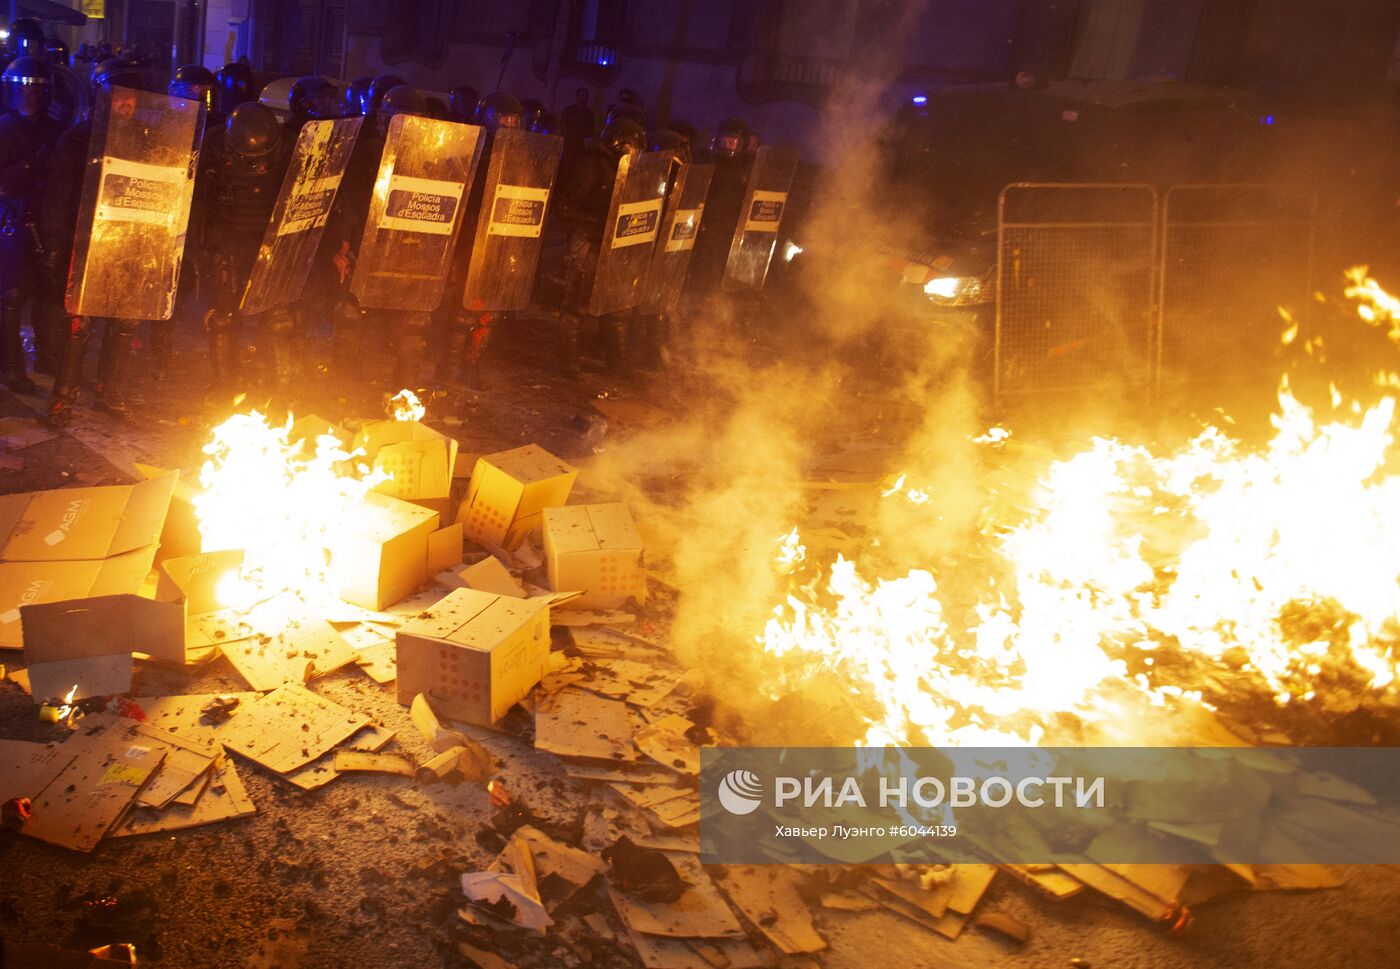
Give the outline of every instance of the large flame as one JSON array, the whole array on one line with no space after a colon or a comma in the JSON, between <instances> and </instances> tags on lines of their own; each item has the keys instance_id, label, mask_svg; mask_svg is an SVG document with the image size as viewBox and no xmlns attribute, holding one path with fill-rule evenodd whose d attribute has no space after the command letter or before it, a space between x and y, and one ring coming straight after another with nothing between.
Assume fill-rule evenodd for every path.
<instances>
[{"instance_id":1,"label":"large flame","mask_svg":"<svg viewBox=\"0 0 1400 969\"><path fill-rule=\"evenodd\" d=\"M383 476L377 477L333 435L320 435L313 441L291 440L292 419L282 426L271 425L259 412L234 415L214 430L200 477L203 492L193 499L204 551L244 549L243 570L216 590L224 605L243 609L283 592L292 591L309 601L328 600L338 587L336 552L340 537L362 531L376 510L365 502L365 495Z\"/></svg>"},{"instance_id":2,"label":"large flame","mask_svg":"<svg viewBox=\"0 0 1400 969\"><path fill-rule=\"evenodd\" d=\"M1297 399L1284 380L1268 446L1251 449L1213 425L1170 454L1102 437L1077 456L1051 464L1031 492L1031 506L1015 525L987 535L992 564L968 622L953 626L935 571L917 567L894 579L868 577L843 556L824 570L802 548L796 530L781 539L774 558L791 591L757 639L767 652L783 659L783 689L793 677L838 673L873 710L867 743L1040 744L1069 714L1080 722L1112 720L1130 700L1156 705L1203 699L1183 667L1214 669L1252 678L1283 704L1317 700L1320 680L1347 669L1349 685L1374 692L1396 689L1400 660L1400 479L1386 467L1394 439L1395 398L1388 392L1368 408L1332 390L1333 415L1321 417ZM1363 320L1396 331L1400 304L1362 271L1349 275ZM937 508L937 497L910 486L902 475L881 494ZM978 443L1000 444L1007 434L999 428Z\"/></svg>"}]
</instances>

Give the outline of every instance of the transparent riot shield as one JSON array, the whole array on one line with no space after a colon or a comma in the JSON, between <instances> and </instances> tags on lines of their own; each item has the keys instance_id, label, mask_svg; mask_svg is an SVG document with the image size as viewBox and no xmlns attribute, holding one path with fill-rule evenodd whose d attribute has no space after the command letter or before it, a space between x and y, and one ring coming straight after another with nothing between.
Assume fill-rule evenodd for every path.
<instances>
[{"instance_id":1,"label":"transparent riot shield","mask_svg":"<svg viewBox=\"0 0 1400 969\"><path fill-rule=\"evenodd\" d=\"M100 95L94 115L87 168L84 176L66 304L73 315L159 320L171 318L190 213L199 144L203 133L204 107L198 102L117 87Z\"/></svg>"},{"instance_id":2,"label":"transparent riot shield","mask_svg":"<svg viewBox=\"0 0 1400 969\"><path fill-rule=\"evenodd\" d=\"M462 296L462 307L475 311L513 311L527 308L531 303L545 217L563 146L562 138L503 127L495 133Z\"/></svg>"},{"instance_id":3,"label":"transparent riot shield","mask_svg":"<svg viewBox=\"0 0 1400 969\"><path fill-rule=\"evenodd\" d=\"M739 219L735 229L723 280L724 290L760 290L764 284L785 212L798 158L797 149L774 146L761 146L757 151Z\"/></svg>"},{"instance_id":4,"label":"transparent riot shield","mask_svg":"<svg viewBox=\"0 0 1400 969\"><path fill-rule=\"evenodd\" d=\"M660 227L669 170L673 156L671 152L648 152L630 157L624 155L619 162L610 203L608 218L598 258L588 312L593 317L637 307L641 294L641 282L649 264Z\"/></svg>"},{"instance_id":5,"label":"transparent riot shield","mask_svg":"<svg viewBox=\"0 0 1400 969\"><path fill-rule=\"evenodd\" d=\"M242 298L241 311L252 316L297 300L301 295L363 118L356 118L307 122L302 128Z\"/></svg>"},{"instance_id":6,"label":"transparent riot shield","mask_svg":"<svg viewBox=\"0 0 1400 969\"><path fill-rule=\"evenodd\" d=\"M430 311L439 305L460 231L468 193L480 154L483 129L476 126L399 114L390 123L350 288L361 308Z\"/></svg>"},{"instance_id":7,"label":"transparent riot shield","mask_svg":"<svg viewBox=\"0 0 1400 969\"><path fill-rule=\"evenodd\" d=\"M668 198L662 221L662 229L653 250L643 283L639 309L646 314L664 314L674 312L680 296L702 220L705 201L714 172L714 165L689 164L680 168Z\"/></svg>"}]
</instances>

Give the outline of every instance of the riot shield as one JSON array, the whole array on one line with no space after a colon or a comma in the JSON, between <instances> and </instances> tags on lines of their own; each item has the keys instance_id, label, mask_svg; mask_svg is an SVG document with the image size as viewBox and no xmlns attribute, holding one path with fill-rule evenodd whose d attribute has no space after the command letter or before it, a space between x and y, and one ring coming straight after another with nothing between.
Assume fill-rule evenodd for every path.
<instances>
[{"instance_id":1,"label":"riot shield","mask_svg":"<svg viewBox=\"0 0 1400 969\"><path fill-rule=\"evenodd\" d=\"M798 159L798 152L792 148L761 145L756 154L739 219L735 229L723 280L724 290L759 290L763 286L775 247Z\"/></svg>"},{"instance_id":2,"label":"riot shield","mask_svg":"<svg viewBox=\"0 0 1400 969\"><path fill-rule=\"evenodd\" d=\"M662 231L656 243L644 278L639 306L641 312L654 315L674 312L680 296L703 215L704 205L714 171L714 165L689 164L680 168L668 198L662 222Z\"/></svg>"},{"instance_id":3,"label":"riot shield","mask_svg":"<svg viewBox=\"0 0 1400 969\"><path fill-rule=\"evenodd\" d=\"M668 150L621 157L619 162L610 203L608 218L598 258L588 310L589 315L599 316L636 307L640 299L642 278L648 266L660 228L668 171L673 155Z\"/></svg>"},{"instance_id":4,"label":"riot shield","mask_svg":"<svg viewBox=\"0 0 1400 969\"><path fill-rule=\"evenodd\" d=\"M198 147L203 133L204 109L200 102L122 88L100 93L93 121L87 169L84 175L66 303L69 314L133 319L165 320L172 315L193 192Z\"/></svg>"},{"instance_id":5,"label":"riot shield","mask_svg":"<svg viewBox=\"0 0 1400 969\"><path fill-rule=\"evenodd\" d=\"M252 316L299 299L314 260L332 204L364 118L311 121L302 127L275 206L247 282L241 304L241 312Z\"/></svg>"},{"instance_id":6,"label":"riot shield","mask_svg":"<svg viewBox=\"0 0 1400 969\"><path fill-rule=\"evenodd\" d=\"M513 311L527 308L531 302L544 222L563 146L562 138L503 127L495 133L462 298L462 307L474 311Z\"/></svg>"},{"instance_id":7,"label":"riot shield","mask_svg":"<svg viewBox=\"0 0 1400 969\"><path fill-rule=\"evenodd\" d=\"M482 127L402 114L394 116L390 123L350 288L362 309L381 309L430 311L439 306L461 227L466 198L480 154L483 131Z\"/></svg>"}]
</instances>

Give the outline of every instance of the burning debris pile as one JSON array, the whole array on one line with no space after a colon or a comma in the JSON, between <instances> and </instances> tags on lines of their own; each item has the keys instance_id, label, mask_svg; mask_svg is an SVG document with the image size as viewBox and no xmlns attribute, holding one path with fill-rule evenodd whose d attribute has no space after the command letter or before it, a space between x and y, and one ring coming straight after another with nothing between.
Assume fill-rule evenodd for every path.
<instances>
[{"instance_id":1,"label":"burning debris pile","mask_svg":"<svg viewBox=\"0 0 1400 969\"><path fill-rule=\"evenodd\" d=\"M352 775L400 784L470 783L497 812L486 837L496 858L481 871L459 871L458 951L480 962L502 946L523 952L568 921L601 947L629 944L647 967L750 966L827 947L820 920L879 907L953 940L973 923L1019 943L1029 930L1005 911L977 912L999 872L1058 901L1094 889L1175 930L1187 925L1190 905L1232 888L1324 887L1338 882L1314 866L1135 866L1078 861L1055 865L927 864L893 850L851 868L700 866L700 748L744 740L717 708L728 695L709 670L686 669L669 648L676 579L643 564L643 536L625 503L573 501L578 470L533 444L473 459L424 422L424 406L408 391L391 400L392 419L343 427L309 416L277 426L258 413L236 415L214 431L196 489L155 468L140 484L7 496L0 559L0 646L23 649L27 667L8 674L71 731L61 743L0 742L0 799L23 834L82 852L116 839L254 815L233 755L306 792ZM775 540L764 566L784 592L763 628L730 630L758 674L750 684L777 701L821 683L847 708L828 725L846 744L970 746L1141 742L1146 724L1170 722L1208 743L1287 742L1287 736L1245 729L1228 715L1231 696L1247 689L1278 707L1396 706L1400 496L1392 463L1395 376L1382 373L1380 400L1346 405L1338 392L1326 419L1283 386L1273 440L1253 449L1213 426L1170 453L1105 438L1029 477L1032 453L1001 427L967 441L996 468L996 498L978 519L979 542L953 573L901 559L898 542L862 541L847 516L814 517ZM877 504L867 520L917 535L916 520L940 513L941 491L914 471L883 467L863 480L822 480L816 505ZM503 781L494 737L532 745L593 805L577 826L537 813ZM412 757L384 723L316 691L318 680L354 669L393 692L430 756ZM246 693L143 697L132 671L154 665L195 672L222 656L247 684ZM1352 280L1367 321L1394 331L1393 300L1362 275ZM1312 785L1308 797L1354 801L1352 789Z\"/></svg>"}]
</instances>

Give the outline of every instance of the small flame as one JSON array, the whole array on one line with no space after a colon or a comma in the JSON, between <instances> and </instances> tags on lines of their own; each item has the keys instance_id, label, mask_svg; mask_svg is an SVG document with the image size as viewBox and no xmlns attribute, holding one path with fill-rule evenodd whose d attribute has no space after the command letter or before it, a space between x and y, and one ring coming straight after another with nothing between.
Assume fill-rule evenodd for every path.
<instances>
[{"instance_id":1,"label":"small flame","mask_svg":"<svg viewBox=\"0 0 1400 969\"><path fill-rule=\"evenodd\" d=\"M1011 436L1010 430L1000 425L994 425L981 435L974 436L969 439L974 443L995 447L1001 447Z\"/></svg>"},{"instance_id":2,"label":"small flame","mask_svg":"<svg viewBox=\"0 0 1400 969\"><path fill-rule=\"evenodd\" d=\"M393 419L401 422L420 421L426 413L426 407L413 391L405 388L391 398L389 402Z\"/></svg>"}]
</instances>

